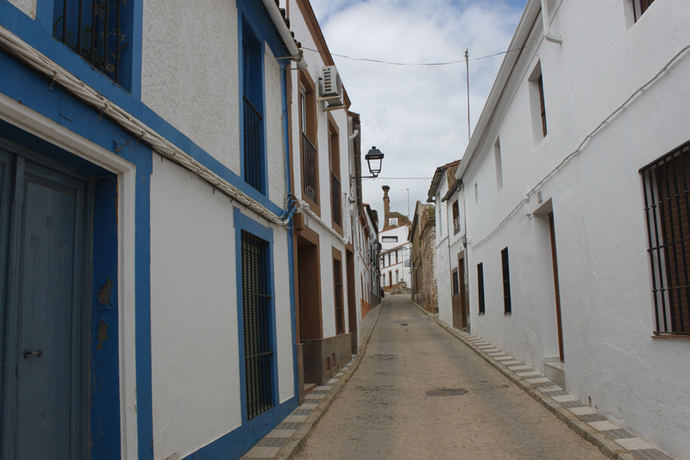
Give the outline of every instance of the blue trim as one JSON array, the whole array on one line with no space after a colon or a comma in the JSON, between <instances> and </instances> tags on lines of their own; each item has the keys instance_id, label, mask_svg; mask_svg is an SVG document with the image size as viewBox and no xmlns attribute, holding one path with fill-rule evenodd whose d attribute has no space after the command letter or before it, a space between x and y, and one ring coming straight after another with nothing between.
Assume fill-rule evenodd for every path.
<instances>
[{"instance_id":1,"label":"blue trim","mask_svg":"<svg viewBox=\"0 0 690 460\"><path fill-rule=\"evenodd\" d=\"M92 215L87 216L93 223L90 239L91 243L89 292L88 296L90 320L89 347L90 362L89 383L89 446L90 458L107 459L120 459L121 443L120 420L120 395L118 292L117 182L116 175L3 121L0 121L0 136L32 152L37 152L36 162L44 157L83 176L92 184L93 192Z\"/></svg>"},{"instance_id":2,"label":"blue trim","mask_svg":"<svg viewBox=\"0 0 690 460\"><path fill-rule=\"evenodd\" d=\"M251 425L245 424L184 458L183 460L218 460L237 459L247 452L264 436L269 432L294 410L297 406L297 399L293 397L267 412L253 419Z\"/></svg>"},{"instance_id":3,"label":"blue trim","mask_svg":"<svg viewBox=\"0 0 690 460\"><path fill-rule=\"evenodd\" d=\"M185 135L140 101L141 76L132 79L132 93L127 91L94 69L65 45L55 40L37 21L33 21L6 0L0 0L0 24L13 32L26 42L72 73L101 94L118 105L143 122L207 168L264 206L276 215L283 215L282 203L272 203L269 198L244 182L241 176L231 170L192 141ZM36 88L47 88L49 84L46 79L37 76L30 70L16 63L13 67L23 68L25 72L17 71L17 78L10 78L8 66L12 60L0 50L0 63L4 73L0 83L0 92L24 103L40 113L49 112L53 108L34 97L32 105L25 101L22 91L27 89L30 83L22 80L24 74L32 74L37 78L32 78ZM141 55L142 5L140 0L135 0L134 28L136 37L132 39L140 44L133 52L133 72L141 73ZM40 0L38 5L49 4L52 9L52 1ZM37 12L39 19L47 15L42 13L43 9Z\"/></svg>"},{"instance_id":4,"label":"blue trim","mask_svg":"<svg viewBox=\"0 0 690 460\"><path fill-rule=\"evenodd\" d=\"M152 169L152 154L150 148L140 143L127 133L106 120L69 94L56 87L51 90L45 80L3 53L0 53L0 66L3 70L3 76L0 80L0 91L62 126L133 163L136 167L135 228L135 299L136 305L135 318L137 406L139 459L146 460L153 459L153 434L151 392L150 290L150 176ZM68 166L74 167L78 163L87 163L82 160L68 160ZM0 2L0 12L6 7ZM120 447L113 446L113 451Z\"/></svg>"}]
</instances>

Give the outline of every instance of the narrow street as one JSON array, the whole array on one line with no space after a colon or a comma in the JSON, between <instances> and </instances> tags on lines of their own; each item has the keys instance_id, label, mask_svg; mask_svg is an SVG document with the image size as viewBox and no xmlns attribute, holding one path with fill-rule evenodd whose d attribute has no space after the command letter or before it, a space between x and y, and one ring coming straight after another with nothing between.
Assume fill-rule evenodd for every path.
<instances>
[{"instance_id":1,"label":"narrow street","mask_svg":"<svg viewBox=\"0 0 690 460\"><path fill-rule=\"evenodd\" d=\"M319 423L297 458L308 459L601 459L606 457L490 366L465 345L453 337L416 309L405 295L385 297L380 317L360 366Z\"/></svg>"}]
</instances>

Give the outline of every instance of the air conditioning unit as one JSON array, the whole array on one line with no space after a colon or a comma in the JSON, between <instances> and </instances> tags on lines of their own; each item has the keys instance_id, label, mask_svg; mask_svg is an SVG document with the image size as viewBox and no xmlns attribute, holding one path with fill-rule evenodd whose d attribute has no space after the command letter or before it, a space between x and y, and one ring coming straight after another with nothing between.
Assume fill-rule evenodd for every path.
<instances>
[{"instance_id":1,"label":"air conditioning unit","mask_svg":"<svg viewBox=\"0 0 690 460\"><path fill-rule=\"evenodd\" d=\"M322 69L322 75L320 79L319 92L319 100L326 103L326 110L344 107L343 86L337 70L336 66L332 65L330 66L324 66Z\"/></svg>"}]
</instances>

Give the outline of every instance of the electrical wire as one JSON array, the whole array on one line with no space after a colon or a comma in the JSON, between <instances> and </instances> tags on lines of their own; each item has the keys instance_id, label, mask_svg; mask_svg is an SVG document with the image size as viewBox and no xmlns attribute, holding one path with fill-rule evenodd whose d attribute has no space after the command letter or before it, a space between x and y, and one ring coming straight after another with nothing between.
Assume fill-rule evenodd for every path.
<instances>
[{"instance_id":1,"label":"electrical wire","mask_svg":"<svg viewBox=\"0 0 690 460\"><path fill-rule=\"evenodd\" d=\"M690 49L690 45L687 45L678 52L650 79L631 94L627 99L605 118L588 134L584 138L579 144L574 151L567 155L564 159L529 190L526 194L489 234L476 243L471 245L473 249L481 245L497 234L518 211L523 206L529 203L531 196L535 194L539 189L543 185L551 179L575 157L583 151L585 146L613 119L625 109L635 98L646 90L653 84L675 64L678 59Z\"/></svg>"},{"instance_id":2,"label":"electrical wire","mask_svg":"<svg viewBox=\"0 0 690 460\"><path fill-rule=\"evenodd\" d=\"M456 60L435 62L404 62L392 61L381 59L358 57L335 53L331 53L330 55L354 61L356 61L398 66L428 66L432 67L439 66L444 66L462 64L466 62L464 57ZM514 48L499 52L469 59L470 63L503 55L513 51L521 51L526 45L525 46ZM318 50L302 46L302 49L318 53Z\"/></svg>"}]
</instances>

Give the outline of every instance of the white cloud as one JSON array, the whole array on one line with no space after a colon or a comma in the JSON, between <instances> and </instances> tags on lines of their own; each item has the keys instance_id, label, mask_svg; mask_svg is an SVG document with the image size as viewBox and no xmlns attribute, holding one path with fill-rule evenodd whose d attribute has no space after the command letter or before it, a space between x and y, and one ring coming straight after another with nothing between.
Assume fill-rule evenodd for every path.
<instances>
[{"instance_id":1,"label":"white cloud","mask_svg":"<svg viewBox=\"0 0 690 460\"><path fill-rule=\"evenodd\" d=\"M460 158L467 144L465 77L465 63L440 67L403 67L355 61L335 56L335 60L352 103L351 110L361 114L363 154L374 144L385 153L381 177L431 177L437 166ZM424 0L312 0L312 6L319 20L331 52L349 56L407 62L430 62L462 59L466 48L470 50L470 59L506 50L522 12L523 0ZM429 180L378 180L364 183L364 199L382 214L382 184L391 185L391 208L407 214L407 187L410 195L410 212L414 213L415 200L426 201ZM501 62L501 57L470 62L471 103L472 123L476 123Z\"/></svg>"}]
</instances>

